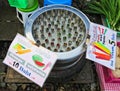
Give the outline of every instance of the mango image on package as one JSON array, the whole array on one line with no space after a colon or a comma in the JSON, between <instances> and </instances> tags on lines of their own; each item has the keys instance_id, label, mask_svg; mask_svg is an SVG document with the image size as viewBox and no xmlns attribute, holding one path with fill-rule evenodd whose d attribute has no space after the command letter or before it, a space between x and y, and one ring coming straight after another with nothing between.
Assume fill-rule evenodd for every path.
<instances>
[{"instance_id":1,"label":"mango image on package","mask_svg":"<svg viewBox=\"0 0 120 91\"><path fill-rule=\"evenodd\" d=\"M18 42L17 45L16 43L14 47L13 47L16 51L17 54L25 54L31 52L31 50L26 48L20 44Z\"/></svg>"},{"instance_id":2,"label":"mango image on package","mask_svg":"<svg viewBox=\"0 0 120 91\"><path fill-rule=\"evenodd\" d=\"M37 55L33 55L32 58L36 65L40 67L45 67L43 66L46 64L42 63L43 62L43 58L41 56Z\"/></svg>"}]
</instances>

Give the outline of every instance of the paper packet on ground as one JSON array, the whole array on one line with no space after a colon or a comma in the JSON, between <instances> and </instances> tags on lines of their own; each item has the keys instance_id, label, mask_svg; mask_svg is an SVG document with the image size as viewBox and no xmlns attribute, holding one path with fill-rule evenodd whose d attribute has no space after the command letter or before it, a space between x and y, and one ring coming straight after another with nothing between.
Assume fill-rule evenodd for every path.
<instances>
[{"instance_id":1,"label":"paper packet on ground","mask_svg":"<svg viewBox=\"0 0 120 91\"><path fill-rule=\"evenodd\" d=\"M40 46L41 47L38 47L34 45L27 39L23 36L19 34L17 34L15 38L11 44L8 51L6 56L3 62L4 63L7 65L11 67L18 72L29 79L37 84L42 87L45 81L54 65L57 59L57 55L55 55L55 53L48 50Z\"/></svg>"},{"instance_id":2,"label":"paper packet on ground","mask_svg":"<svg viewBox=\"0 0 120 91\"><path fill-rule=\"evenodd\" d=\"M114 31L108 28L98 24L92 23L91 22L89 31L90 39L90 40L87 46L89 47L87 47L86 58L87 58L93 61L103 65L109 68L114 70L115 69L116 53L116 41L117 33Z\"/></svg>"}]
</instances>

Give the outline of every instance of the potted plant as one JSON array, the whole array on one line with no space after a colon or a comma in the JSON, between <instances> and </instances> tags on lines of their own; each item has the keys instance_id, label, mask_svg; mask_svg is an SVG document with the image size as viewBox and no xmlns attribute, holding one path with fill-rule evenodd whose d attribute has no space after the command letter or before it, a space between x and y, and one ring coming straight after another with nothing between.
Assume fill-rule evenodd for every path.
<instances>
[{"instance_id":1,"label":"potted plant","mask_svg":"<svg viewBox=\"0 0 120 91\"><path fill-rule=\"evenodd\" d=\"M100 14L104 16L105 17L105 21L106 21L108 27L118 32L118 35L120 35L120 0L93 0L89 2L88 5L88 9L86 11L90 13Z\"/></svg>"}]
</instances>

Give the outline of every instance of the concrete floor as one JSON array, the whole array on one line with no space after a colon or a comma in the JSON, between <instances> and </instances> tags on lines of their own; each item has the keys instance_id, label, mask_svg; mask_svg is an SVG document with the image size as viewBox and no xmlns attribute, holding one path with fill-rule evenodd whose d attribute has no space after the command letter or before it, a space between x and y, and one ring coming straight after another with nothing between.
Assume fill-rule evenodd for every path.
<instances>
[{"instance_id":1,"label":"concrete floor","mask_svg":"<svg viewBox=\"0 0 120 91\"><path fill-rule=\"evenodd\" d=\"M9 40L11 40L15 37L16 33L21 33L22 35L24 31L23 26L19 21L16 16L16 9L12 7L11 8L7 2L7 0L2 1L4 0L0 1L1 5L0 3L0 40L6 40L4 41Z\"/></svg>"}]
</instances>

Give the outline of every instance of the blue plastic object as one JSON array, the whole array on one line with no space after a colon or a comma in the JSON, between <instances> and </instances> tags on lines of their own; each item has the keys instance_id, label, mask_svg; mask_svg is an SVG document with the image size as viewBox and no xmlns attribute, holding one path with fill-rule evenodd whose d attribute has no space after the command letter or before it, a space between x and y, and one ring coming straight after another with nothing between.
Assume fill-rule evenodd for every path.
<instances>
[{"instance_id":1,"label":"blue plastic object","mask_svg":"<svg viewBox=\"0 0 120 91\"><path fill-rule=\"evenodd\" d=\"M71 6L72 4L72 0L44 0L44 6L45 6L53 4L62 4Z\"/></svg>"}]
</instances>

